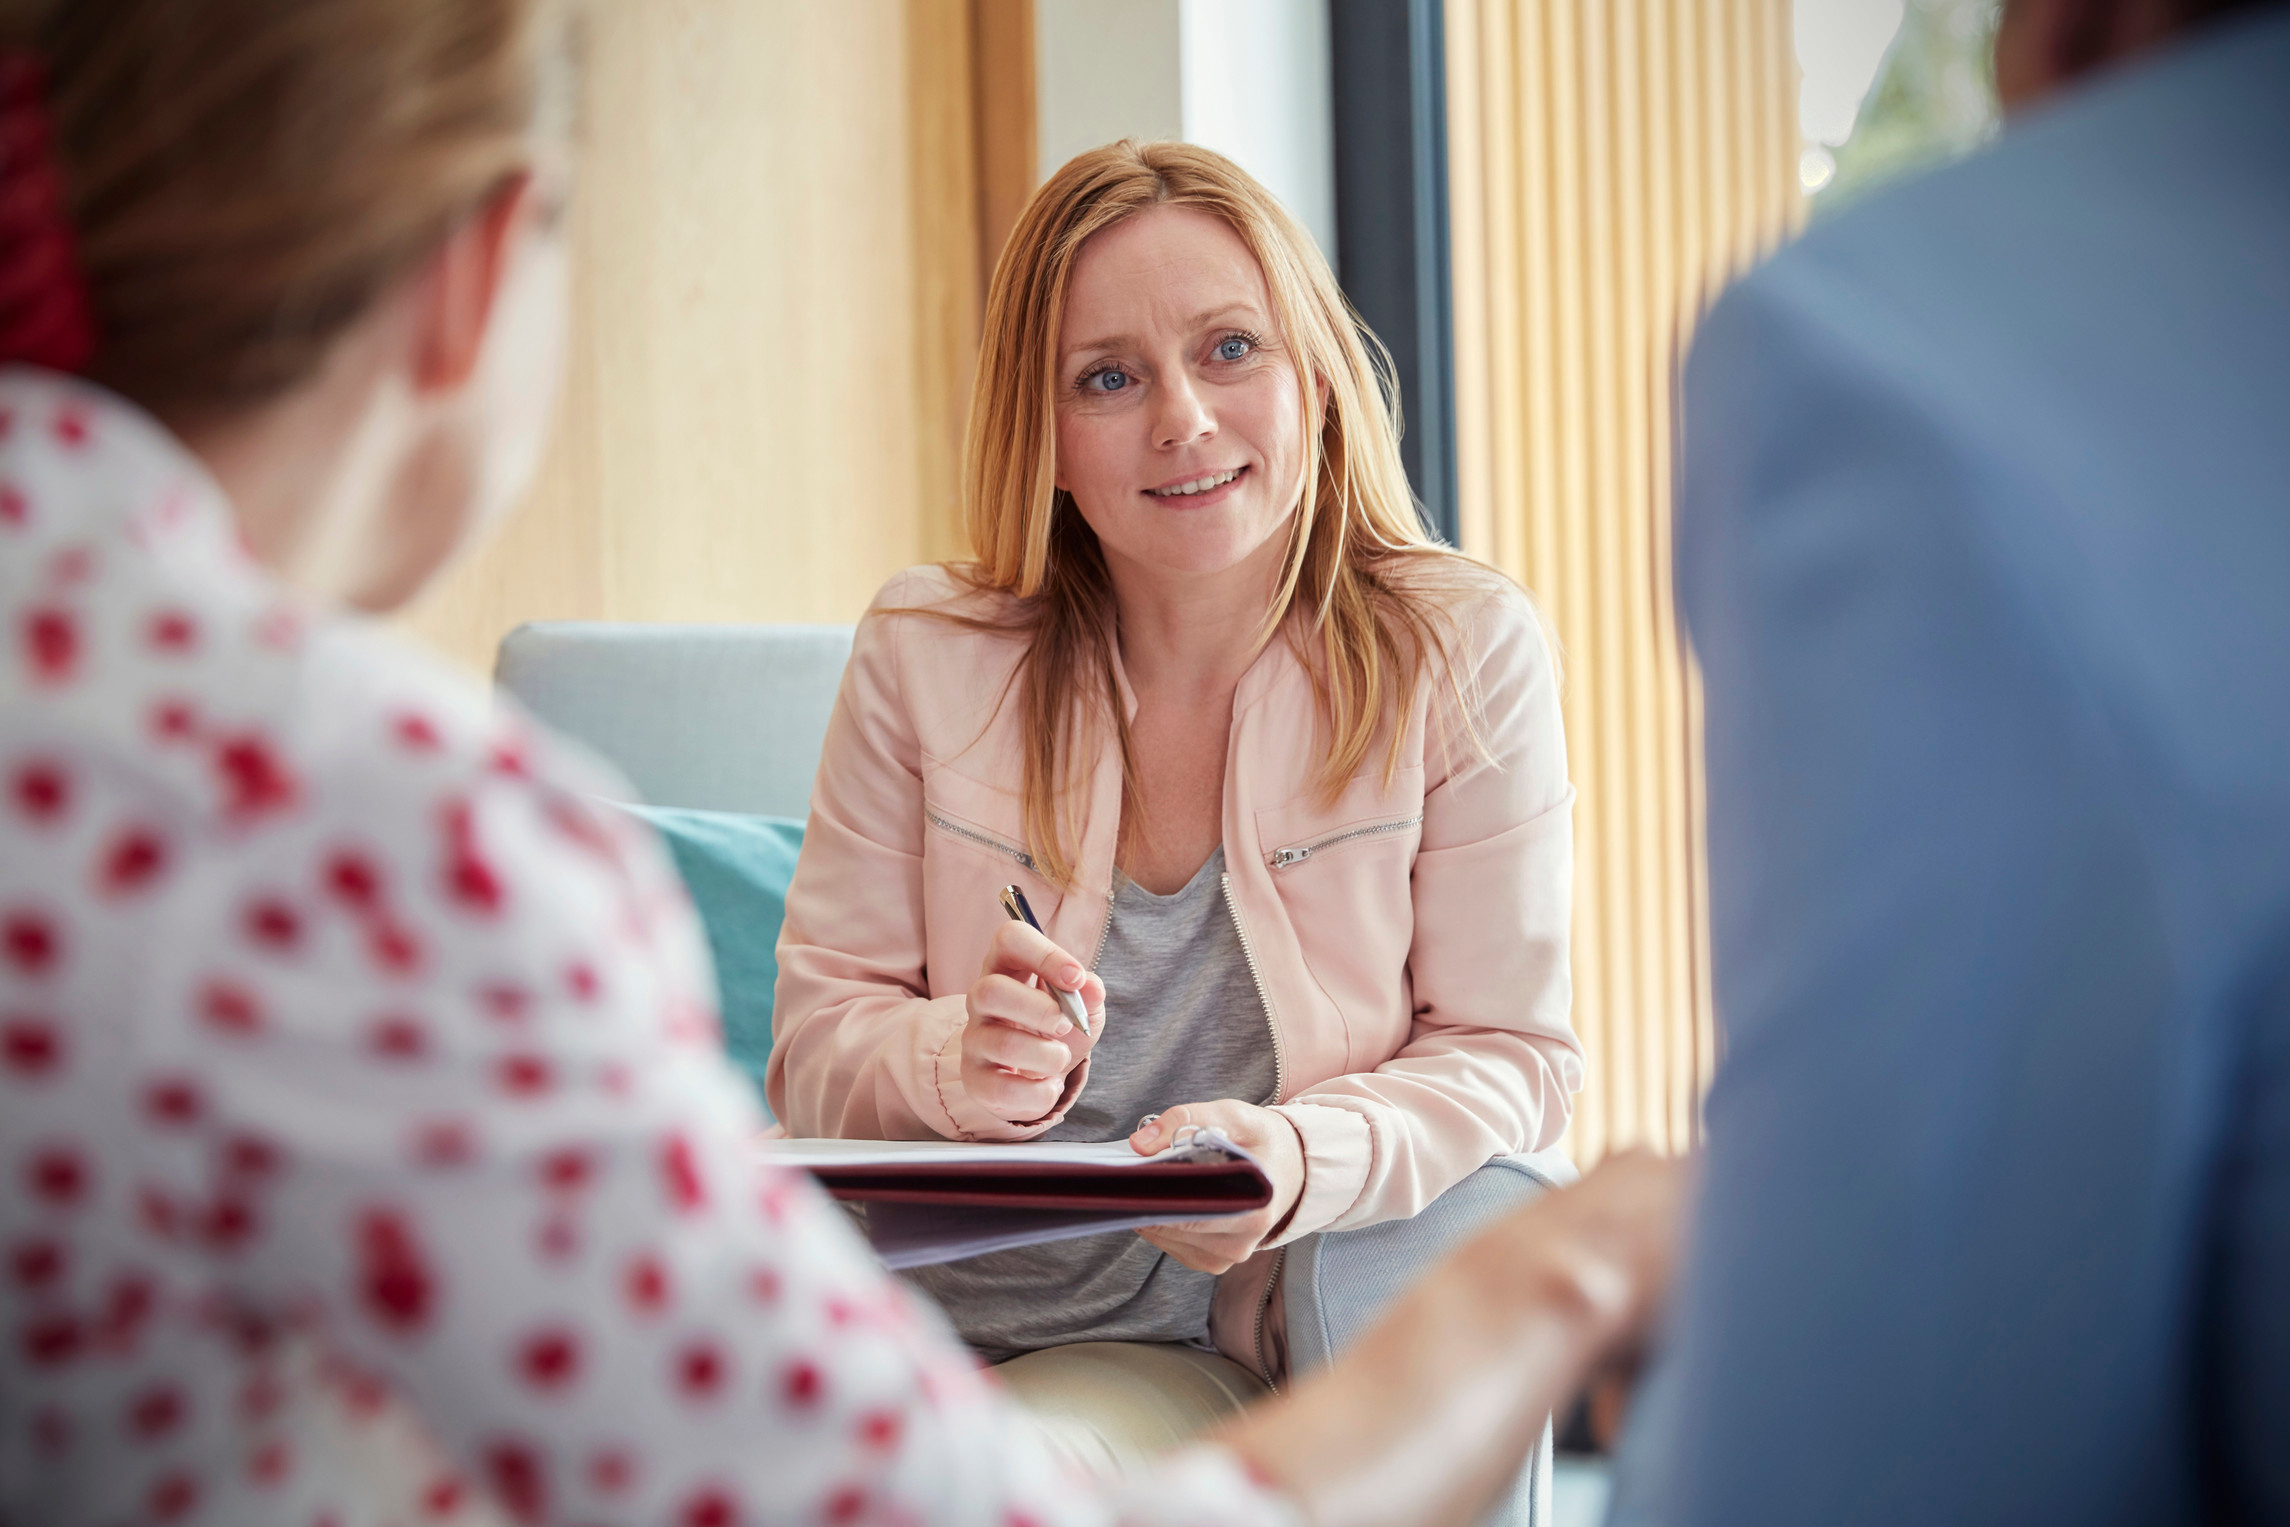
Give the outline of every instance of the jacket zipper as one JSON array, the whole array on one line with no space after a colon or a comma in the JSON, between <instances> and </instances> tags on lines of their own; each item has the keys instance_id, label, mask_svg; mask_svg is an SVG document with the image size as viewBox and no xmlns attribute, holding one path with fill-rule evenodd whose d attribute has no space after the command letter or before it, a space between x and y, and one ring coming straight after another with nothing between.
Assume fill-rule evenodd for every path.
<instances>
[{"instance_id":1,"label":"jacket zipper","mask_svg":"<svg viewBox=\"0 0 2290 1527\"><path fill-rule=\"evenodd\" d=\"M1114 913L1113 889L1109 886L1106 896L1107 903L1104 916L1091 954L1086 967L1094 971L1101 959L1103 949L1109 933Z\"/></svg>"},{"instance_id":2,"label":"jacket zipper","mask_svg":"<svg viewBox=\"0 0 2290 1527\"><path fill-rule=\"evenodd\" d=\"M1274 868L1283 868L1303 861L1319 850L1357 839L1403 831L1420 825L1423 819L1420 815L1348 829L1303 844L1277 849L1268 856L1268 864Z\"/></svg>"},{"instance_id":3,"label":"jacket zipper","mask_svg":"<svg viewBox=\"0 0 2290 1527\"><path fill-rule=\"evenodd\" d=\"M1264 1329L1271 1300L1284 1266L1287 1248L1283 1246L1275 1251L1274 1258L1264 1289L1257 1302L1252 1329L1252 1347L1258 1373L1274 1396L1280 1393L1277 1382L1271 1373L1264 1351Z\"/></svg>"},{"instance_id":4,"label":"jacket zipper","mask_svg":"<svg viewBox=\"0 0 2290 1527\"><path fill-rule=\"evenodd\" d=\"M1276 1104L1285 1097L1285 1058L1270 999L1253 947L1231 892L1231 876L1229 870L1220 876L1222 892L1248 968L1260 999L1260 1005L1272 1043L1275 1066L1275 1084L1272 1101Z\"/></svg>"},{"instance_id":5,"label":"jacket zipper","mask_svg":"<svg viewBox=\"0 0 2290 1527\"><path fill-rule=\"evenodd\" d=\"M930 811L926 810L926 820L932 825L950 834L1008 856L1030 871L1038 872L1036 862L1031 855L1014 845Z\"/></svg>"},{"instance_id":6,"label":"jacket zipper","mask_svg":"<svg viewBox=\"0 0 2290 1527\"><path fill-rule=\"evenodd\" d=\"M1276 1104L1285 1097L1285 1057L1270 998L1254 950L1231 890L1231 876L1229 870L1220 876L1223 895L1247 966L1258 993L1274 1055L1275 1083L1272 1100ZM1285 1261L1286 1247L1277 1248L1266 1284L1257 1304L1252 1323L1252 1347L1258 1372L1274 1395L1279 1393L1278 1385L1270 1372L1263 1350L1264 1327L1270 1302Z\"/></svg>"},{"instance_id":7,"label":"jacket zipper","mask_svg":"<svg viewBox=\"0 0 2290 1527\"><path fill-rule=\"evenodd\" d=\"M1274 1055L1275 1079L1272 1102L1276 1104L1285 1097L1285 1057L1270 998L1254 950L1231 890L1231 876L1229 870L1220 876L1221 890L1247 966L1258 993ZM1257 1304L1252 1323L1252 1348L1258 1372L1274 1395L1279 1393L1278 1384L1272 1376L1264 1354L1263 1333L1270 1302L1285 1261L1286 1247L1277 1248L1266 1284Z\"/></svg>"}]
</instances>

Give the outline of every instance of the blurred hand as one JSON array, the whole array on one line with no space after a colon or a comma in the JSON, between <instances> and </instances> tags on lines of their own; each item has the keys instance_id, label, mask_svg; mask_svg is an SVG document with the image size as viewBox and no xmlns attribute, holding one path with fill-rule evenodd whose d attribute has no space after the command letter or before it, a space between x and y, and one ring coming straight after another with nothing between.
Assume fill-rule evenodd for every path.
<instances>
[{"instance_id":1,"label":"blurred hand","mask_svg":"<svg viewBox=\"0 0 2290 1527\"><path fill-rule=\"evenodd\" d=\"M1286 1220L1300 1196L1306 1172L1301 1137L1286 1117L1273 1110L1233 1099L1181 1105L1158 1116L1131 1136L1131 1145L1142 1155L1168 1148L1188 1128L1217 1128L1258 1160L1273 1184L1273 1197L1267 1205L1250 1213L1191 1223L1157 1226L1136 1233L1189 1268L1218 1275L1251 1256L1271 1233Z\"/></svg>"},{"instance_id":2,"label":"blurred hand","mask_svg":"<svg viewBox=\"0 0 2290 1527\"><path fill-rule=\"evenodd\" d=\"M1600 1371L1634 1360L1651 1335L1676 1265L1692 1171L1689 1164L1631 1152L1611 1159L1574 1187L1545 1196L1491 1224L1434 1266L1336 1363L1304 1377L1286 1397L1251 1407L1213 1434L1286 1492L1318 1527L1468 1527L1508 1488L1550 1414Z\"/></svg>"},{"instance_id":3,"label":"blurred hand","mask_svg":"<svg viewBox=\"0 0 2290 1527\"><path fill-rule=\"evenodd\" d=\"M1576 1205L1586 1216L1615 1221L1608 1230L1635 1287L1635 1296L1586 1378L1590 1430L1602 1448L1611 1449L1617 1444L1646 1357L1653 1327L1673 1278L1684 1227L1684 1203L1691 1184L1691 1162L1634 1151L1615 1157L1584 1181L1584 1188L1598 1181L1601 1195Z\"/></svg>"},{"instance_id":4,"label":"blurred hand","mask_svg":"<svg viewBox=\"0 0 2290 1527\"><path fill-rule=\"evenodd\" d=\"M1459 1254L1520 1291L1513 1294L1547 1306L1575 1326L1588 1351L1585 1375L1636 1365L1676 1270L1692 1176L1691 1162L1633 1149L1610 1157L1578 1184L1538 1200L1492 1225Z\"/></svg>"},{"instance_id":5,"label":"blurred hand","mask_svg":"<svg viewBox=\"0 0 2290 1527\"><path fill-rule=\"evenodd\" d=\"M970 1097L991 1114L1013 1124L1028 1124L1051 1114L1062 1095L1068 1075L1086 1056L1102 1026L1105 995L1102 982L1041 932L1014 920L1003 923L990 944L979 978L966 995L967 1020L961 1047L961 1079ZM1091 1020L1089 1033L1080 1032L1063 1014L1050 986L1080 993Z\"/></svg>"}]
</instances>

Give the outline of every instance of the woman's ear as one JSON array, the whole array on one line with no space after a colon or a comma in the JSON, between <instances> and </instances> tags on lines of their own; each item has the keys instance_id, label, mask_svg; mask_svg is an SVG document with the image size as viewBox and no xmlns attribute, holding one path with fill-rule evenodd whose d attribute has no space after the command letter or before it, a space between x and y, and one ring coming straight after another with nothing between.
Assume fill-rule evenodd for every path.
<instances>
[{"instance_id":1,"label":"woman's ear","mask_svg":"<svg viewBox=\"0 0 2290 1527\"><path fill-rule=\"evenodd\" d=\"M449 393L466 383L477 367L506 274L512 266L518 240L532 233L537 192L532 174L522 172L500 185L474 214L444 240L418 277L413 308L413 382L420 393Z\"/></svg>"}]
</instances>

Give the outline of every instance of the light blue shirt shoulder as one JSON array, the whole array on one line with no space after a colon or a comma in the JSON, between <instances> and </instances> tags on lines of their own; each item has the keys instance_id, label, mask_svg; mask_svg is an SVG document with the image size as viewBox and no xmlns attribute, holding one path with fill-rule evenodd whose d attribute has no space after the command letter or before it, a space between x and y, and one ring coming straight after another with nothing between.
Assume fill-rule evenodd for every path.
<instances>
[{"instance_id":1,"label":"light blue shirt shoulder","mask_svg":"<svg viewBox=\"0 0 2290 1527\"><path fill-rule=\"evenodd\" d=\"M1996 149L1827 224L1737 288L1709 318L1688 375L1678 583L1707 679L1713 938L1728 1055L1710 1099L1707 1185L1656 1416L1632 1440L1641 1504L1666 1523L1807 1523L2290 1520L2290 1075L2290 20L2278 13L2202 37L2015 127Z\"/></svg>"}]
</instances>

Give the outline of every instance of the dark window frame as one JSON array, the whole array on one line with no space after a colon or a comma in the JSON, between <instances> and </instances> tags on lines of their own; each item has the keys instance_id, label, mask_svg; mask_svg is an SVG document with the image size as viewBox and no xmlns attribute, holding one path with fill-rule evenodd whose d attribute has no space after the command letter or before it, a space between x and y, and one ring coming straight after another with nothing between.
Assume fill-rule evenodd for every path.
<instances>
[{"instance_id":1,"label":"dark window frame","mask_svg":"<svg viewBox=\"0 0 2290 1527\"><path fill-rule=\"evenodd\" d=\"M1452 545L1458 538L1452 294L1449 229L1443 3L1439 0L1329 0L1337 215L1337 265L1342 286L1363 320L1391 351L1405 427L1401 451L1428 530Z\"/></svg>"}]
</instances>

